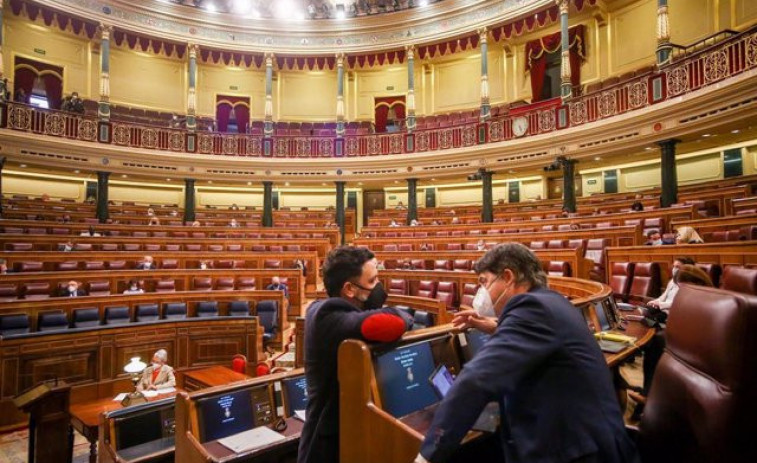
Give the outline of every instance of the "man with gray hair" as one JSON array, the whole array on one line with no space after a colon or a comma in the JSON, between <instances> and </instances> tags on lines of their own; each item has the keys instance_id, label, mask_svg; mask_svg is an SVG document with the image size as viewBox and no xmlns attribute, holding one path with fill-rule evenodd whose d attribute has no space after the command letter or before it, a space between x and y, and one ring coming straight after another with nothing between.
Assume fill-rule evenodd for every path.
<instances>
[{"instance_id":1,"label":"man with gray hair","mask_svg":"<svg viewBox=\"0 0 757 463\"><path fill-rule=\"evenodd\" d=\"M448 461L489 401L498 401L501 415L501 438L504 460L510 463L528 462L583 463L587 462L620 463L638 461L635 447L625 432L621 411L614 392L609 368L580 311L563 296L547 288L547 279L537 256L522 244L507 243L488 251L475 265L481 287L471 310L458 313L452 323L461 328L475 327L491 335L476 356L467 363L436 411L415 463ZM493 313L497 318L485 318L481 313Z\"/></svg>"},{"instance_id":2,"label":"man with gray hair","mask_svg":"<svg viewBox=\"0 0 757 463\"><path fill-rule=\"evenodd\" d=\"M156 390L175 387L176 382L173 368L167 365L168 356L166 349L160 349L154 353L151 364L143 371L142 378L136 388L141 391L146 390Z\"/></svg>"}]
</instances>

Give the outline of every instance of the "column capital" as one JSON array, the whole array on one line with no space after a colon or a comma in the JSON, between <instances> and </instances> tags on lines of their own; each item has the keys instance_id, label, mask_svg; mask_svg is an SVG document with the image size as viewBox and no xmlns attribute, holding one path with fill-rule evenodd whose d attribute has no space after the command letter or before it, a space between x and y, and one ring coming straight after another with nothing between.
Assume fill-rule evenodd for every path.
<instances>
[{"instance_id":1,"label":"column capital","mask_svg":"<svg viewBox=\"0 0 757 463\"><path fill-rule=\"evenodd\" d=\"M414 44L409 44L404 46L408 59L410 59L413 57L416 50L416 46Z\"/></svg>"},{"instance_id":2,"label":"column capital","mask_svg":"<svg viewBox=\"0 0 757 463\"><path fill-rule=\"evenodd\" d=\"M560 15L564 14L568 14L569 10L570 2L569 0L555 0L555 2L559 8Z\"/></svg>"},{"instance_id":3,"label":"column capital","mask_svg":"<svg viewBox=\"0 0 757 463\"><path fill-rule=\"evenodd\" d=\"M681 142L681 140L672 138L674 139L669 139L658 141L656 143L660 148L664 149L672 147Z\"/></svg>"},{"instance_id":4,"label":"column capital","mask_svg":"<svg viewBox=\"0 0 757 463\"><path fill-rule=\"evenodd\" d=\"M346 56L345 53L341 52L337 53L336 54L336 63L337 67L343 67L344 65L344 61Z\"/></svg>"},{"instance_id":5,"label":"column capital","mask_svg":"<svg viewBox=\"0 0 757 463\"><path fill-rule=\"evenodd\" d=\"M265 63L266 66L273 66L273 61L275 57L274 53L270 52L266 52L264 55Z\"/></svg>"},{"instance_id":6,"label":"column capital","mask_svg":"<svg viewBox=\"0 0 757 463\"><path fill-rule=\"evenodd\" d=\"M196 58L200 48L198 44L194 43L190 43L187 45L188 49L188 56L191 60L193 58L197 59Z\"/></svg>"},{"instance_id":7,"label":"column capital","mask_svg":"<svg viewBox=\"0 0 757 463\"><path fill-rule=\"evenodd\" d=\"M113 25L105 23L101 23L98 27L98 31L99 31L101 36L101 40L110 40L111 34L113 33L114 27Z\"/></svg>"},{"instance_id":8,"label":"column capital","mask_svg":"<svg viewBox=\"0 0 757 463\"><path fill-rule=\"evenodd\" d=\"M487 43L488 39L488 33L489 31L487 27L482 27L477 29L477 32L479 36L479 43Z\"/></svg>"}]
</instances>

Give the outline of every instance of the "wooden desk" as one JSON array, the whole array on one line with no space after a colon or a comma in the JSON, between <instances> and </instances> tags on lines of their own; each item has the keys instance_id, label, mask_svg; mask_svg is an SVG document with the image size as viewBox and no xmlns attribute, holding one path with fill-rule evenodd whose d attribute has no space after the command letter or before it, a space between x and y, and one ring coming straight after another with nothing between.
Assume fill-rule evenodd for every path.
<instances>
[{"instance_id":1,"label":"wooden desk","mask_svg":"<svg viewBox=\"0 0 757 463\"><path fill-rule=\"evenodd\" d=\"M211 387L224 385L251 378L251 377L235 371L223 366L215 366L186 372L182 374L184 383L184 389L189 392Z\"/></svg>"},{"instance_id":2,"label":"wooden desk","mask_svg":"<svg viewBox=\"0 0 757 463\"><path fill-rule=\"evenodd\" d=\"M250 458L259 463L272 462L280 462L282 458L292 455L296 456L299 444L299 440L304 423L298 419L294 418L284 418L287 425L286 430L279 432L285 436L285 440L279 442L240 453L236 453L219 443L217 440L208 442L203 445L209 457L214 461L222 461L232 457L235 459L240 459Z\"/></svg>"},{"instance_id":3,"label":"wooden desk","mask_svg":"<svg viewBox=\"0 0 757 463\"><path fill-rule=\"evenodd\" d=\"M99 434L99 429L100 415L117 409L124 408L119 401L114 401L112 396L82 403L71 405L69 409L72 428L84 436L90 444L90 450L89 459L90 463L97 463L97 445ZM174 391L167 394L160 394L156 397L146 399L149 401L164 400L163 399L175 397L178 391Z\"/></svg>"}]
</instances>

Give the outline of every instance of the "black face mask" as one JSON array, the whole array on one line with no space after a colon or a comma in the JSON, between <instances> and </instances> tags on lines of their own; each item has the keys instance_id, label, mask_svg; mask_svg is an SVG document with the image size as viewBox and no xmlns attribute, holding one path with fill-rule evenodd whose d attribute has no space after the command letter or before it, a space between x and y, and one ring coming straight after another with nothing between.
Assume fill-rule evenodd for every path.
<instances>
[{"instance_id":1,"label":"black face mask","mask_svg":"<svg viewBox=\"0 0 757 463\"><path fill-rule=\"evenodd\" d=\"M372 310L379 309L383 307L388 295L384 289L382 283L378 282L370 291L369 295L363 303L363 310ZM362 289L367 290L367 288L363 288L362 286L356 285Z\"/></svg>"}]
</instances>

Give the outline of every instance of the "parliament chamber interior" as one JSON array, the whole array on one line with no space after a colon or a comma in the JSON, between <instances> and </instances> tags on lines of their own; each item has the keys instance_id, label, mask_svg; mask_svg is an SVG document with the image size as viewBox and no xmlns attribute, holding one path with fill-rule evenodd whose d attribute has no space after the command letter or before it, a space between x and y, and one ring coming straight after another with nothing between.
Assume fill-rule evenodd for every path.
<instances>
[{"instance_id":1,"label":"parliament chamber interior","mask_svg":"<svg viewBox=\"0 0 757 463\"><path fill-rule=\"evenodd\" d=\"M495 334L458 324L464 314L481 313L482 299L499 308L482 262L512 242L539 261L538 272L578 319L602 368L593 381L610 383L623 434L638 455L628 460L556 453L539 461L756 462L757 442L749 423L757 414L757 1L738 0L0 0L0 462L332 462L317 450L328 439L342 463L538 461L508 450L507 435L519 446L518 422L509 420L524 393L496 397L450 455L433 458L426 450L458 383L509 341L495 339L513 317L488 314ZM316 339L308 309L338 298L368 312L368 300L331 293L330 263L344 246L371 252L387 308L407 325L394 338L370 338L368 326L334 347L328 365L305 359L332 340ZM557 429L539 430L540 415L533 411L535 447L570 446L572 420L593 419L570 415ZM310 382L331 374L334 420L309 423L324 391ZM559 381L538 366L515 381L515 389L530 381ZM305 442L309 427L333 425Z\"/></svg>"}]
</instances>

